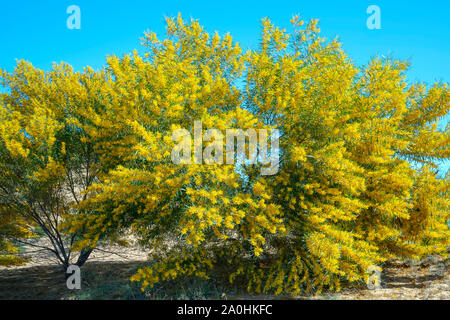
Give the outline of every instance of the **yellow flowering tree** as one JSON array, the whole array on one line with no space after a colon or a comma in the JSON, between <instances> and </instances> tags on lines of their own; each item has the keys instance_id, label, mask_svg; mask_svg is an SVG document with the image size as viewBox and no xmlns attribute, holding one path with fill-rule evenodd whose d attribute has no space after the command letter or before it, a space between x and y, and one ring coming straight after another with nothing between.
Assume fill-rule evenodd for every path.
<instances>
[{"instance_id":1,"label":"yellow flowering tree","mask_svg":"<svg viewBox=\"0 0 450 320\"><path fill-rule=\"evenodd\" d=\"M259 177L250 179L235 170L235 165L203 162L196 164L196 145L189 144L191 164L177 164L172 161L172 151L178 142L171 137L175 129L183 129L194 138L195 121L201 121L200 134L206 138L209 129L225 130L230 129L266 128L243 105L243 95L239 86L244 68L246 56L228 34L220 38L218 34L211 36L194 20L187 24L179 17L168 21L168 39L160 40L152 33L145 34L144 43L149 50L143 58L136 53L121 58L113 57L108 58L107 70L113 81L109 82L104 97L103 108L96 108L85 114L86 124L78 124L98 148L103 168L112 168L88 189L91 196L77 207L83 212L72 223L73 233L80 228L87 230L84 239L76 244L83 246L95 246L99 238L106 237L111 240L127 240L122 237L128 231L137 236L142 245L162 254L154 266L140 270L134 279L143 280L145 285L186 273L204 276L217 257L216 252L227 252L230 248L226 243L253 248L250 252L259 255L264 244L263 234L276 232L278 227L283 228L279 208L269 202L270 196L264 193L255 197L247 191ZM219 137L211 133L210 142L204 144L213 146Z\"/></svg>"},{"instance_id":2,"label":"yellow flowering tree","mask_svg":"<svg viewBox=\"0 0 450 320\"><path fill-rule=\"evenodd\" d=\"M367 279L367 271L371 265L377 265L389 258L404 257L418 258L431 253L445 254L448 243L448 180L439 179L426 168L449 158L449 133L438 129L437 122L449 113L450 100L448 84L437 83L428 90L422 85L407 85L404 74L408 64L391 59L375 59L362 69L357 69L343 51L337 41L327 42L319 36L317 21L313 20L305 26L297 16L292 21L294 32L290 34L272 25L269 20L264 20L261 48L252 54L249 64L247 99L252 111L262 121L279 127L283 132L281 144L283 156L280 174L268 181L268 187L282 209L288 231L286 236L276 235L271 243L276 247L271 268L250 268L255 275L251 281L252 288L259 292L273 289L278 293L285 291L297 294L311 289L318 292L324 287L339 290L341 280L352 281ZM415 169L424 165L424 171Z\"/></svg>"},{"instance_id":3,"label":"yellow flowering tree","mask_svg":"<svg viewBox=\"0 0 450 320\"><path fill-rule=\"evenodd\" d=\"M143 40L149 51L143 58L136 54L107 60L112 79L107 97L109 107L85 115L93 120L83 130L107 137L104 143L109 155L117 156L116 166L89 189L93 195L79 206L88 213L78 216L74 224L89 230L81 244L95 246L97 239L105 235L117 240L128 229L137 235L143 245L152 248L154 263L140 270L132 279L143 283L143 289L160 281L187 274L208 277L208 271L216 264L229 264L231 282L239 276L247 279L249 291L299 294L306 291L320 291L324 287L339 291L341 282L368 279L367 269L393 257L418 257L432 253L444 253L448 240L448 204L445 200L447 183L430 172L416 170L417 165L436 166L436 161L448 158L448 131L437 130L435 123L449 112L449 85L437 84L428 90L420 85L407 85L404 78L405 62L375 59L364 69L358 69L345 54L337 41L327 42L321 37L315 19L306 25L296 16L292 21L294 31L290 33L275 27L268 19L263 20L262 40L259 49L243 53L229 36L208 35L195 20L187 24L179 17L167 21L168 39L160 40L151 32ZM237 128L280 129L280 172L272 176L260 176L260 165L195 164L195 145L191 164L174 164L170 157L175 144L170 137L173 131L182 127L193 137L195 120L201 120L205 130ZM425 137L434 139L432 143L424 142ZM425 192L425 184L434 192Z\"/></svg>"},{"instance_id":4,"label":"yellow flowering tree","mask_svg":"<svg viewBox=\"0 0 450 320\"><path fill-rule=\"evenodd\" d=\"M356 67L342 49L338 41L327 41L321 37L316 19L306 24L297 16L292 19L292 33L276 27L267 19L262 20L261 46L244 53L229 35L207 34L195 19L188 23L179 17L167 19L167 38L161 41L154 33L147 33L143 39L147 53L108 57L106 68L100 72L73 73L67 65L46 76L24 64L28 71L7 76L12 92L2 96L2 142L5 155L18 158L27 172L22 178L33 186L34 181L46 191L71 182L62 174L68 170L92 170L78 177L91 179L79 188L80 198L61 193L60 200L68 205L63 228L67 235L77 235L71 249L89 252L103 239L125 245L130 233L151 253L152 263L140 269L131 279L142 282L143 289L184 274L209 278L215 265L228 266L230 282L238 278L246 281L249 291L297 294L324 289L340 290L341 283L368 280L368 272L393 257L419 258L428 254L445 254L449 242L448 219L448 178L437 177L438 162L449 158L448 129L440 130L437 122L447 115L450 105L449 84L438 83L428 88L421 84L407 84L404 74L408 64L392 59L374 59L364 68ZM239 156L226 157L219 151L224 132L230 129L280 131L279 146L272 145L271 154L279 152L278 173L261 176L265 163L249 161L254 149L245 147L249 159L241 162ZM33 131L37 125L30 113L40 115L39 128L44 124L46 129ZM86 166L84 154L77 148L88 148L90 164ZM1 158L2 163L17 163L16 159ZM173 155L182 150L184 155L175 162ZM4 173L6 181L16 181ZM9 224L20 221L3 219ZM33 194L35 189L21 189Z\"/></svg>"},{"instance_id":5,"label":"yellow flowering tree","mask_svg":"<svg viewBox=\"0 0 450 320\"><path fill-rule=\"evenodd\" d=\"M82 229L70 234L64 224L72 216L78 214L73 205L88 197L85 191L96 178L96 170L97 157L90 142L84 139L85 135L75 124L85 106L95 105L95 93L99 84L105 82L101 75L89 70L84 73L75 73L70 66L63 64L54 66L52 71L44 72L35 68L28 62L20 61L12 73L1 71L1 82L6 92L0 95L0 249L5 252L5 260L14 260L13 254L18 253L13 243L27 245L51 252L57 260L66 269L71 262L82 266L92 252L92 248L81 248L80 254L74 254L71 249L72 244L82 235ZM44 241L37 241L36 231L45 235Z\"/></svg>"}]
</instances>

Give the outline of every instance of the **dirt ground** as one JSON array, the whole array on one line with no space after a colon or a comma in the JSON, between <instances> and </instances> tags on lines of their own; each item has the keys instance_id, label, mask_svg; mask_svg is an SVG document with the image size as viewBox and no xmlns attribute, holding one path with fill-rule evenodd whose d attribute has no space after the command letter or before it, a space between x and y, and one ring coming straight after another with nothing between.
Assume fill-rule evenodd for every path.
<instances>
[{"instance_id":1,"label":"dirt ground","mask_svg":"<svg viewBox=\"0 0 450 320\"><path fill-rule=\"evenodd\" d=\"M421 261L413 263L402 261L391 261L385 265L381 277L381 288L372 290L366 288L362 289L345 289L339 294L335 295L335 299L378 300L450 300L450 285L449 260L444 260L434 256L431 256Z\"/></svg>"},{"instance_id":2,"label":"dirt ground","mask_svg":"<svg viewBox=\"0 0 450 320\"><path fill-rule=\"evenodd\" d=\"M363 286L343 289L340 293L325 294L313 296L289 297L255 296L243 295L236 292L221 293L221 288L216 286L212 289L208 283L197 282L180 285L187 287L185 291L176 290L176 295L156 293L151 295L142 293L139 289L139 285L128 281L129 277L146 261L147 257L146 253L136 247L126 248L119 247L115 248L102 248L94 252L90 259L82 269L82 290L69 290L61 267L56 264L49 264L49 257L43 256L42 252L32 255L29 263L19 267L0 267L0 299L167 299L206 299L210 298L243 299L270 299L274 298L305 299L331 299L335 300L344 299L369 300L375 299L402 300L450 300L450 286L449 259L445 260L439 257L431 256L425 259L414 263L406 261L391 261L384 265L381 277L381 288L370 290ZM198 291L193 291L193 287L198 287Z\"/></svg>"}]
</instances>

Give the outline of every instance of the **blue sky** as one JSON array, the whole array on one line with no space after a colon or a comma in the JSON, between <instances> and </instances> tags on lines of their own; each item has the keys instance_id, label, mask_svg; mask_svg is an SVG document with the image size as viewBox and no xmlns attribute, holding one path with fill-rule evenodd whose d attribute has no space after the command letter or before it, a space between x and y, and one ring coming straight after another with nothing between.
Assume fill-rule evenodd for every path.
<instances>
[{"instance_id":1,"label":"blue sky","mask_svg":"<svg viewBox=\"0 0 450 320\"><path fill-rule=\"evenodd\" d=\"M421 81L430 84L437 80L450 82L450 1L446 0L420 1L391 0L309 1L300 0L292 1L234 1L173 1L131 0L125 1L85 0L50 0L30 1L2 1L0 13L0 39L2 46L0 53L0 68L10 70L14 69L15 59L26 59L45 71L54 63L63 61L72 64L78 71L88 65L96 69L103 67L106 55L127 53L135 49L142 49L139 39L147 29L163 35L165 29L164 16L176 16L180 11L185 18L195 17L210 32L218 31L222 34L229 31L244 48L252 48L258 44L261 18L268 16L277 25L289 28L289 21L293 14L299 14L305 19L318 18L323 35L329 38L339 36L345 50L357 65L365 65L373 55L384 55L411 60L412 66L408 74L410 82ZM365 12L369 5L378 5L381 10L381 30L369 30L365 24L369 15ZM66 10L69 5L77 5L81 10L81 30L69 30L65 24L69 15Z\"/></svg>"},{"instance_id":2,"label":"blue sky","mask_svg":"<svg viewBox=\"0 0 450 320\"><path fill-rule=\"evenodd\" d=\"M450 81L450 23L447 15L450 11L450 1L445 0L423 1L387 1L381 0L325 1L321 0L313 1L242 1L163 1L141 0L115 1L93 0L57 0L17 1L2 1L0 13L0 36L2 47L0 54L0 67L9 70L14 67L16 58L28 60L41 69L49 69L52 63L63 61L70 63L78 70L87 65L97 69L103 65L107 54L121 54L140 48L140 38L145 30L150 29L162 35L164 31L164 16L175 16L180 11L185 18L195 17L209 31L229 32L245 47L253 47L258 44L261 17L269 16L276 24L288 28L290 16L299 12L305 19L319 18L323 34L328 37L339 36L348 54L359 65L365 64L373 56L379 54L388 55L403 59L411 59L412 67L409 73L410 80L431 83L436 80ZM367 15L366 10L370 4L377 4L381 10L382 30L369 30L366 26ZM81 30L70 30L65 26L68 15L65 11L69 5L78 5L81 10Z\"/></svg>"}]
</instances>

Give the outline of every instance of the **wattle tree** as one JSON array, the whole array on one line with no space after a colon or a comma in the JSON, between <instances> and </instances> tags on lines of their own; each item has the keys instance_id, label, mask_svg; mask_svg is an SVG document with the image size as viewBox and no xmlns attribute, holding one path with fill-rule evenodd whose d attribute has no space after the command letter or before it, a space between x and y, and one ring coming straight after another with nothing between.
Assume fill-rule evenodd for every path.
<instances>
[{"instance_id":1,"label":"wattle tree","mask_svg":"<svg viewBox=\"0 0 450 320\"><path fill-rule=\"evenodd\" d=\"M69 249L90 252L102 240L125 245L131 233L150 253L151 263L142 267L131 279L142 282L143 290L162 281L188 275L210 278L216 266L228 270L229 280L243 279L251 292L298 294L326 289L339 291L342 283L368 280L368 270L392 258L420 258L430 254L446 255L449 242L448 176L438 176L438 164L449 159L449 131L438 127L438 122L449 114L450 102L449 83L437 83L431 86L407 83L405 74L409 63L385 58L375 58L364 67L356 67L337 41L327 41L321 37L316 19L306 24L298 17L293 17L291 33L276 27L267 19L263 19L260 47L244 52L231 36L210 35L194 20L188 23L180 17L167 19L167 37L162 41L153 33L147 33L143 39L147 52L108 58L105 70L73 73L68 66L59 67L48 76L24 63L15 74L2 74L11 91L2 95L0 132L1 166L0 184L8 186L8 190L0 194L1 224L23 226L24 235L36 221L14 207L16 196L23 207L41 214L47 211L62 214L64 222L57 229L73 240ZM235 154L234 163L195 163L196 150L214 146L218 141L212 138L191 146L192 161L173 163L172 152L178 141L171 134L181 128L193 138L195 121L202 121L202 136L212 135L210 130L244 129L279 129L279 155L278 172L272 175L260 175L265 163L242 161Z\"/></svg>"},{"instance_id":2,"label":"wattle tree","mask_svg":"<svg viewBox=\"0 0 450 320\"><path fill-rule=\"evenodd\" d=\"M31 246L35 250L50 251L56 260L65 270L71 264L83 265L91 253L93 248L80 248L80 252L73 252L72 246L76 240L82 237L83 231L70 232L65 224L74 216L79 213L74 205L86 199L88 195L84 192L97 179L99 154L94 152L94 147L86 138L85 133L76 126L85 109L93 106L98 95L99 86L106 82L101 73L95 73L89 69L83 73L74 72L70 66L65 64L55 65L51 71L45 72L35 68L28 62L20 61L13 72L2 71L0 75L5 92L0 94L0 254L5 263L25 261L17 255L17 245ZM44 241L37 241L37 234L42 234Z\"/></svg>"}]
</instances>

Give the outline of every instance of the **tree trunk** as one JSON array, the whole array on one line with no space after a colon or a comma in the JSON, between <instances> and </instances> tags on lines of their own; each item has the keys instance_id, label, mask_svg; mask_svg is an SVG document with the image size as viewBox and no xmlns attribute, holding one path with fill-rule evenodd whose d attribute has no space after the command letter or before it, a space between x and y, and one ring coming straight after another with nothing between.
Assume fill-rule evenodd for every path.
<instances>
[{"instance_id":1,"label":"tree trunk","mask_svg":"<svg viewBox=\"0 0 450 320\"><path fill-rule=\"evenodd\" d=\"M94 249L86 249L88 250L82 249L76 263L77 266L82 267L84 264L88 259L93 250Z\"/></svg>"}]
</instances>

